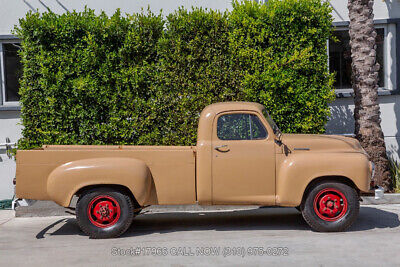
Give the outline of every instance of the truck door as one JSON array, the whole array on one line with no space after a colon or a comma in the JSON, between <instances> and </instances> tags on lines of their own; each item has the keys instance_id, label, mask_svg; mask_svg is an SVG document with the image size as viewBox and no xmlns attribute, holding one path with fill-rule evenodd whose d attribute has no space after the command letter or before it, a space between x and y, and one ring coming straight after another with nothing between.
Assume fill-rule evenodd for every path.
<instances>
[{"instance_id":1,"label":"truck door","mask_svg":"<svg viewBox=\"0 0 400 267\"><path fill-rule=\"evenodd\" d=\"M275 155L274 134L268 133L265 118L255 112L241 112L227 112L217 115L214 121L212 144L212 200L213 204L254 204L271 205L275 204Z\"/></svg>"}]
</instances>

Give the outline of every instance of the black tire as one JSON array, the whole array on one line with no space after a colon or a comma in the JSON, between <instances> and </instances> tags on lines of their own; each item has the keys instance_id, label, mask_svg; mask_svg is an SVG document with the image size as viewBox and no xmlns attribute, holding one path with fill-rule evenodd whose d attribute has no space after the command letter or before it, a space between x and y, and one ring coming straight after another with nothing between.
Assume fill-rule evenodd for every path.
<instances>
[{"instance_id":1,"label":"black tire","mask_svg":"<svg viewBox=\"0 0 400 267\"><path fill-rule=\"evenodd\" d=\"M76 208L76 216L78 224L83 232L95 239L112 238L122 235L130 226L134 217L134 206L131 198L126 194L115 189L107 187L102 187L89 190L83 193L78 200ZM115 204L110 210L107 205L107 210L100 210L106 214L103 218L109 218L109 222L104 222L95 216L101 216L99 212L94 212L96 207L102 204L104 208L104 203L111 203Z\"/></svg>"},{"instance_id":2,"label":"black tire","mask_svg":"<svg viewBox=\"0 0 400 267\"><path fill-rule=\"evenodd\" d=\"M329 182L323 182L316 185L309 192L302 206L302 215L305 220L313 230L320 232L335 232L344 231L350 227L358 217L360 204L358 195L355 189L352 187L342 183L331 181ZM344 208L338 208L339 210L335 213L334 211L340 206ZM332 215L327 214L332 211ZM337 200L333 203L332 199ZM335 203L341 203L338 205Z\"/></svg>"}]
</instances>

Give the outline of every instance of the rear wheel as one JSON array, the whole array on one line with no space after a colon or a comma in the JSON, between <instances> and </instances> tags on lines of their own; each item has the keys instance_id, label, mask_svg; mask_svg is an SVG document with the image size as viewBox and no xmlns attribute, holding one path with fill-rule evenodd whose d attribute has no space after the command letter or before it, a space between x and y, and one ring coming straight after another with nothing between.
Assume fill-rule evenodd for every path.
<instances>
[{"instance_id":1,"label":"rear wheel","mask_svg":"<svg viewBox=\"0 0 400 267\"><path fill-rule=\"evenodd\" d=\"M345 184L336 182L325 182L314 186L308 194L302 207L302 214L305 220L313 230L323 232L329 232L344 231L353 224L357 217L359 212L359 200L358 195L355 189Z\"/></svg>"},{"instance_id":2,"label":"rear wheel","mask_svg":"<svg viewBox=\"0 0 400 267\"><path fill-rule=\"evenodd\" d=\"M124 233L129 227L134 217L133 209L134 209L132 200L128 195L112 188L105 188L97 188L84 192L79 198L76 209L76 213L77 221L82 231L89 235L92 238L108 238L117 237Z\"/></svg>"}]
</instances>

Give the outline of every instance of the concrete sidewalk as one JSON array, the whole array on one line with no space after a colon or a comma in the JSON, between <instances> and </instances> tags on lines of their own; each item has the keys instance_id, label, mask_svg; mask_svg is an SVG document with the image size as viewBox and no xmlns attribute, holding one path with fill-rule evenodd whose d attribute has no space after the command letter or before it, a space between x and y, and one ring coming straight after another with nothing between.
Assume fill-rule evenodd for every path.
<instances>
[{"instance_id":1,"label":"concrete sidewalk","mask_svg":"<svg viewBox=\"0 0 400 267\"><path fill-rule=\"evenodd\" d=\"M0 225L1 225L11 220L15 217L15 211L13 210L0 210Z\"/></svg>"}]
</instances>

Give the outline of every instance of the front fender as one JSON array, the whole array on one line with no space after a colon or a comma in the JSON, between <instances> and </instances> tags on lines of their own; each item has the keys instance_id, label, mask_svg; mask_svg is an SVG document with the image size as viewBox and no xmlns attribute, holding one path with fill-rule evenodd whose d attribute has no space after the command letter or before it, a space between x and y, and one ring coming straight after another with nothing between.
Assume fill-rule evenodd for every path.
<instances>
[{"instance_id":1,"label":"front fender","mask_svg":"<svg viewBox=\"0 0 400 267\"><path fill-rule=\"evenodd\" d=\"M69 206L71 200L74 194L81 188L92 185L111 184L115 184L125 186L132 192L139 204L145 203L151 196L154 192L151 185L154 185L150 171L147 165L141 160L129 158L90 158L69 162L62 165L53 170L49 176L47 182L47 192L51 199L60 205L65 207Z\"/></svg>"},{"instance_id":2,"label":"front fender","mask_svg":"<svg viewBox=\"0 0 400 267\"><path fill-rule=\"evenodd\" d=\"M317 178L327 176L339 176L348 178L362 191L368 191L370 182L371 174L369 167L369 161L365 154L359 153L323 153L297 152L287 156L283 154L279 155L277 162L276 199L277 205L286 206L297 206L301 204L303 195L308 184Z\"/></svg>"}]
</instances>

